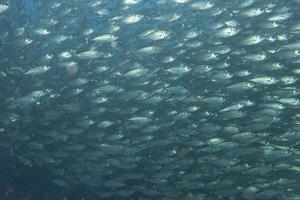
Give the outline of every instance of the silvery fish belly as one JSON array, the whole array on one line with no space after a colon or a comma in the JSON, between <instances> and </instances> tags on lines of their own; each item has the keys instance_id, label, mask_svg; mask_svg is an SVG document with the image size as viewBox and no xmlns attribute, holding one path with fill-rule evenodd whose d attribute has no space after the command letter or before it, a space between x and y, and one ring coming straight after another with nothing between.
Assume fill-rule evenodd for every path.
<instances>
[{"instance_id":1,"label":"silvery fish belly","mask_svg":"<svg viewBox=\"0 0 300 200\"><path fill-rule=\"evenodd\" d=\"M49 189L58 192L47 198L48 192L43 193L45 199L85 199L140 199L184 200L247 199L251 200L280 199L299 200L300 156L300 0L89 0L54 0L50 1L34 0L1 0L0 5L0 149L0 163L7 164L2 156L9 157L20 170L11 169L17 178L22 169L42 170ZM26 179L27 186L20 182L21 177L8 181L18 185L17 191L30 187L32 192L36 190L32 179ZM32 194L35 199L43 199L37 194Z\"/></svg>"}]
</instances>

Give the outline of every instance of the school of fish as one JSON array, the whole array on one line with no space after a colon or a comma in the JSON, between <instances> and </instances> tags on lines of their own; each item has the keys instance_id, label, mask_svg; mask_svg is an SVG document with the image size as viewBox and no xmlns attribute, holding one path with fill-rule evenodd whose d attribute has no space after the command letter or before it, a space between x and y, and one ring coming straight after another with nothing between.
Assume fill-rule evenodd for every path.
<instances>
[{"instance_id":1,"label":"school of fish","mask_svg":"<svg viewBox=\"0 0 300 200\"><path fill-rule=\"evenodd\" d=\"M135 198L171 200L183 199L206 200L233 198L254 200L277 199L300 200L300 20L300 0L82 0L24 1L1 0L0 7L0 151L7 152L25 166L46 168L50 173L53 186L64 188L79 186L88 187L98 199L130 199Z\"/></svg>"}]
</instances>

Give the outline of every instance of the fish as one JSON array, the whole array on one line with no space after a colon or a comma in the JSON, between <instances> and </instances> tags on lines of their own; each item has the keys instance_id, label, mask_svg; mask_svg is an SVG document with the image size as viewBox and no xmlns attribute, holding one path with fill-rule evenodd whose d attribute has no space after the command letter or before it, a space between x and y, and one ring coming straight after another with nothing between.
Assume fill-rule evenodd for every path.
<instances>
[{"instance_id":1,"label":"fish","mask_svg":"<svg viewBox=\"0 0 300 200\"><path fill-rule=\"evenodd\" d=\"M122 19L123 22L127 24L133 24L137 23L143 19L144 17L143 15L135 14L131 14L133 15L129 15Z\"/></svg>"},{"instance_id":2,"label":"fish","mask_svg":"<svg viewBox=\"0 0 300 200\"><path fill-rule=\"evenodd\" d=\"M99 42L112 42L116 40L118 38L113 35L109 34L104 34L106 35L101 35L96 37L92 39L92 41Z\"/></svg>"},{"instance_id":3,"label":"fish","mask_svg":"<svg viewBox=\"0 0 300 200\"><path fill-rule=\"evenodd\" d=\"M51 67L49 66L41 66L33 68L32 68L24 73L24 75L28 75L32 76L39 75L46 73L47 71L51 69Z\"/></svg>"},{"instance_id":4,"label":"fish","mask_svg":"<svg viewBox=\"0 0 300 200\"><path fill-rule=\"evenodd\" d=\"M0 56L0 151L6 163L0 166L2 172L0 185L12 183L16 191L29 191L34 199L136 199L187 199L299 199L299 193L300 95L299 80L300 68L300 25L299 21L300 1L258 0L235 1L231 0L165 0L149 1L135 0L49 1L35 0L33 5L31 1L3 1L0 5ZM37 174L34 179L22 177L28 170ZM48 189L40 190L40 185ZM41 169L43 176L38 176Z\"/></svg>"},{"instance_id":5,"label":"fish","mask_svg":"<svg viewBox=\"0 0 300 200\"><path fill-rule=\"evenodd\" d=\"M9 9L9 6L8 6L4 4L0 4L0 13L3 13Z\"/></svg>"},{"instance_id":6,"label":"fish","mask_svg":"<svg viewBox=\"0 0 300 200\"><path fill-rule=\"evenodd\" d=\"M88 51L82 52L77 54L77 57L81 59L91 59L100 57L101 53L100 55L100 52L93 50Z\"/></svg>"}]
</instances>

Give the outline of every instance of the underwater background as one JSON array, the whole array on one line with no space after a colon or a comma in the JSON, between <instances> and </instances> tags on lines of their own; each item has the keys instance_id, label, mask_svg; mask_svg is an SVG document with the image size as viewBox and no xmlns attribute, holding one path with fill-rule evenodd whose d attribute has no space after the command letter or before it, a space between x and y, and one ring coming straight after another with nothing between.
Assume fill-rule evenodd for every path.
<instances>
[{"instance_id":1,"label":"underwater background","mask_svg":"<svg viewBox=\"0 0 300 200\"><path fill-rule=\"evenodd\" d=\"M265 200L300 200L300 0L51 0L0 0L0 200L100 200L147 200Z\"/></svg>"}]
</instances>

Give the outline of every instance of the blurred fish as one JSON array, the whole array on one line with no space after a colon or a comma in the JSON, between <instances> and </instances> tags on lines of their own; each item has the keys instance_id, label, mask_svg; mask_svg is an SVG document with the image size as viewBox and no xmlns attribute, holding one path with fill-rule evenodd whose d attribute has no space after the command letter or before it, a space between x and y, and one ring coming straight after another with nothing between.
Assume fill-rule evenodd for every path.
<instances>
[{"instance_id":1,"label":"blurred fish","mask_svg":"<svg viewBox=\"0 0 300 200\"><path fill-rule=\"evenodd\" d=\"M2 13L8 10L9 8L10 7L4 4L0 4L0 13Z\"/></svg>"}]
</instances>

